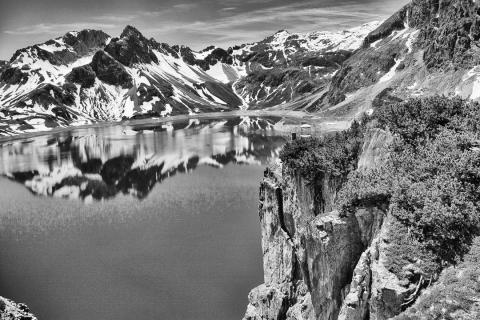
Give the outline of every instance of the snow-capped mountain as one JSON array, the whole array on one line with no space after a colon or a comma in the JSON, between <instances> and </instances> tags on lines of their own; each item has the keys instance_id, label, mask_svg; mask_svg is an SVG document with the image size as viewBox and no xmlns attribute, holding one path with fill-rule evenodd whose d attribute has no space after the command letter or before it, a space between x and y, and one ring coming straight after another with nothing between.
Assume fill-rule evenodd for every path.
<instances>
[{"instance_id":1,"label":"snow-capped mountain","mask_svg":"<svg viewBox=\"0 0 480 320\"><path fill-rule=\"evenodd\" d=\"M259 42L226 49L210 47L198 52L184 46L170 46L145 37L133 27L127 26L118 38L113 38L101 31L89 30L68 33L62 37L19 50L13 56L9 62L0 65L0 134L7 135L71 125L85 124L100 120L107 121L142 117L163 116L273 107L279 105L294 104L296 108L309 107L302 99L312 93L323 90L344 61L361 45L365 36L378 25L371 23L348 31L338 32L316 32L305 34L291 34L284 30Z\"/></svg>"}]
</instances>

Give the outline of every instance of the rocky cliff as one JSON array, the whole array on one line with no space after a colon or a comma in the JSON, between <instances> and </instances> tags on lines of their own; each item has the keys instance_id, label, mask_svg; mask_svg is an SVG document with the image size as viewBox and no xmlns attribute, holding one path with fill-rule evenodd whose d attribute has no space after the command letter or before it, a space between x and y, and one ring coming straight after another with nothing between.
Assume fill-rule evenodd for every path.
<instances>
[{"instance_id":1,"label":"rocky cliff","mask_svg":"<svg viewBox=\"0 0 480 320\"><path fill-rule=\"evenodd\" d=\"M385 90L389 90L390 95L404 100L410 97L439 95L458 96L478 101L480 96L478 88L479 78L478 64L480 60L479 48L480 32L480 5L478 1L464 0L413 0L385 21L367 36L362 47L343 63L342 68L334 76L324 97L313 108L325 114L342 115L354 115L375 107L376 98L385 94Z\"/></svg>"},{"instance_id":2,"label":"rocky cliff","mask_svg":"<svg viewBox=\"0 0 480 320\"><path fill-rule=\"evenodd\" d=\"M389 245L392 229L397 221L389 214L388 204L381 201L360 204L346 214L335 210L335 201L346 177L326 174L314 184L308 182L291 168L278 163L266 170L260 189L259 215L261 224L264 267L264 284L252 290L249 296L249 304L244 319L319 319L338 320L388 319L398 315L408 307L419 290L417 283L402 281L387 267L386 249ZM365 133L365 140L356 170L366 170L382 164L387 154L386 146L392 141L392 135L382 130L374 129Z\"/></svg>"}]
</instances>

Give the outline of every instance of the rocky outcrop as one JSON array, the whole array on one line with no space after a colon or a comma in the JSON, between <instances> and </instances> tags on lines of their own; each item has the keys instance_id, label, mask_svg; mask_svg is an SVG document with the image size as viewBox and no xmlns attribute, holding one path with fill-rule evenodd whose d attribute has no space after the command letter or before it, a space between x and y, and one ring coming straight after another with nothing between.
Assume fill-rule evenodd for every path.
<instances>
[{"instance_id":1,"label":"rocky outcrop","mask_svg":"<svg viewBox=\"0 0 480 320\"><path fill-rule=\"evenodd\" d=\"M337 195L344 181L343 177L325 175L313 184L307 182L292 169L276 164L266 170L260 189L259 215L261 224L264 271L264 283L251 292L245 319L295 319L362 320L369 319L382 320L389 319L401 313L418 290L415 284L400 279L389 269L387 253L391 240L391 232L394 228L395 220L388 212L388 203L380 201L375 203L359 204L347 213L340 213L335 210ZM358 170L371 169L384 163L388 154L385 146L393 140L390 133L380 130L369 130L365 135L365 140L359 160Z\"/></svg>"},{"instance_id":2,"label":"rocky outcrop","mask_svg":"<svg viewBox=\"0 0 480 320\"><path fill-rule=\"evenodd\" d=\"M79 32L70 32L59 38L50 40L42 44L35 45L17 50L10 60L10 63L21 61L26 57L47 61L53 65L59 66L68 64L86 55L104 47L110 37L104 31L87 29Z\"/></svg>"},{"instance_id":3,"label":"rocky outcrop","mask_svg":"<svg viewBox=\"0 0 480 320\"><path fill-rule=\"evenodd\" d=\"M366 170L370 168L374 168L379 166L384 163L387 159L388 153L387 146L393 142L393 138L392 134L380 129L371 129L366 132L365 137L365 141L362 147L362 150L358 162L358 166L357 170Z\"/></svg>"},{"instance_id":4,"label":"rocky outcrop","mask_svg":"<svg viewBox=\"0 0 480 320\"><path fill-rule=\"evenodd\" d=\"M252 290L249 296L249 303L244 319L250 320L277 319L284 319L288 313L291 318L315 320L311 297L307 285L302 279L299 261L295 252L294 241L286 225L288 223L283 215L285 209L283 205L283 191L280 178L281 167L272 170L268 169L265 173L265 177L260 188L260 197L259 214L261 223L264 273L264 284Z\"/></svg>"},{"instance_id":5,"label":"rocky outcrop","mask_svg":"<svg viewBox=\"0 0 480 320\"><path fill-rule=\"evenodd\" d=\"M462 68L470 68L479 64L480 60L480 55L478 52L478 48L480 37L480 4L475 1L460 0L440 1L426 1L414 0L409 7L409 25L421 30L418 40L418 46L425 50L424 57L425 62L428 68L441 68L443 69L451 67Z\"/></svg>"},{"instance_id":6,"label":"rocky outcrop","mask_svg":"<svg viewBox=\"0 0 480 320\"><path fill-rule=\"evenodd\" d=\"M7 68L8 62L3 60L0 60L0 78L1 76L1 75L6 68Z\"/></svg>"},{"instance_id":7,"label":"rocky outcrop","mask_svg":"<svg viewBox=\"0 0 480 320\"><path fill-rule=\"evenodd\" d=\"M82 87L87 88L91 87L94 85L96 77L96 73L95 72L90 65L84 65L86 66L82 66L75 68L73 68L71 72L66 76L66 80L75 83L80 84Z\"/></svg>"},{"instance_id":8,"label":"rocky outcrop","mask_svg":"<svg viewBox=\"0 0 480 320\"><path fill-rule=\"evenodd\" d=\"M403 39L398 39L387 46L378 48L370 46L359 51L350 59L343 64L342 68L333 78L330 85L330 91L328 94L328 102L331 104L337 104L345 100L348 94L355 91L375 84L387 73L394 67L399 57L399 53L403 51L405 47Z\"/></svg>"},{"instance_id":9,"label":"rocky outcrop","mask_svg":"<svg viewBox=\"0 0 480 320\"><path fill-rule=\"evenodd\" d=\"M400 314L405 308L405 300L411 292L411 288L403 283L391 272L385 267L386 263L385 256L383 252L388 244L388 232L389 222L385 220L383 230L374 240L371 245L362 255L355 268L348 292L342 304L341 310L337 320L361 320L368 319L383 320L390 319Z\"/></svg>"},{"instance_id":10,"label":"rocky outcrop","mask_svg":"<svg viewBox=\"0 0 480 320\"><path fill-rule=\"evenodd\" d=\"M99 30L86 29L75 33L70 32L63 36L63 40L67 45L71 46L78 55L85 55L94 50L104 47L110 38L110 36L103 31Z\"/></svg>"},{"instance_id":11,"label":"rocky outcrop","mask_svg":"<svg viewBox=\"0 0 480 320\"><path fill-rule=\"evenodd\" d=\"M407 16L408 6L406 6L394 14L380 25L378 28L373 31L365 38L363 46L365 48L371 45L371 44L392 34L394 31L403 29L405 26L405 20Z\"/></svg>"},{"instance_id":12,"label":"rocky outcrop","mask_svg":"<svg viewBox=\"0 0 480 320\"><path fill-rule=\"evenodd\" d=\"M129 88L133 86L133 80L131 76L125 69L122 64L121 64L107 53L103 51L98 51L94 56L90 65L92 70L95 72L97 77L101 80L108 84L113 85L119 86L123 88Z\"/></svg>"},{"instance_id":13,"label":"rocky outcrop","mask_svg":"<svg viewBox=\"0 0 480 320\"><path fill-rule=\"evenodd\" d=\"M147 39L135 28L131 26L126 26L119 38L114 39L106 46L104 50L121 63L126 66L131 66L135 64L142 63L148 64L151 63L158 63L158 59L154 53L151 41Z\"/></svg>"},{"instance_id":14,"label":"rocky outcrop","mask_svg":"<svg viewBox=\"0 0 480 320\"><path fill-rule=\"evenodd\" d=\"M329 108L332 104L347 109L365 103L368 110L376 95L386 88L393 88L397 96L403 99L415 95L466 95L463 91L468 91L468 96L473 99L479 99L478 93L470 88L464 89L466 80L476 80L478 75L475 67L480 64L480 54L478 48L480 44L480 5L478 1L460 0L413 0L388 19L366 37L362 47L358 50L343 64L341 69L332 79L328 93L317 108ZM366 102L364 98L367 94L369 97ZM341 108L335 108L339 114Z\"/></svg>"},{"instance_id":15,"label":"rocky outcrop","mask_svg":"<svg viewBox=\"0 0 480 320\"><path fill-rule=\"evenodd\" d=\"M264 284L253 290L249 297L250 302L245 319L297 319L300 310L309 311L299 315L305 319L337 319L352 279L352 275L363 252L368 248L380 229L385 213L383 209L374 207L360 208L352 215L342 216L336 211L332 211L337 191L341 186L341 178L325 176L314 188L290 170L279 165L275 168L267 170L261 186L259 212L262 229L262 244L264 256ZM302 286L306 294L300 294Z\"/></svg>"},{"instance_id":16,"label":"rocky outcrop","mask_svg":"<svg viewBox=\"0 0 480 320\"><path fill-rule=\"evenodd\" d=\"M29 309L26 305L21 303L17 304L10 300L0 297L0 320L37 320L37 318L31 313Z\"/></svg>"},{"instance_id":17,"label":"rocky outcrop","mask_svg":"<svg viewBox=\"0 0 480 320\"><path fill-rule=\"evenodd\" d=\"M0 81L4 82L7 84L13 85L18 84L22 84L26 83L28 79L28 75L24 73L23 73L21 69L16 67L10 68L6 67L0 76Z\"/></svg>"}]
</instances>

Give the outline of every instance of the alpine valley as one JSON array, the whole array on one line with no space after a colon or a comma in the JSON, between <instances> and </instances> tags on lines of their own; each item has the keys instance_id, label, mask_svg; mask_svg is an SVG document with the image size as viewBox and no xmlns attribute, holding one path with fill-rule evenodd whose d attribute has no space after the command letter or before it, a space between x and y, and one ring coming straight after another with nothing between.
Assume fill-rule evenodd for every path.
<instances>
[{"instance_id":1,"label":"alpine valley","mask_svg":"<svg viewBox=\"0 0 480 320\"><path fill-rule=\"evenodd\" d=\"M190 316L184 319L208 319L235 304L222 299L227 291L185 289L173 281L189 279L181 285L204 284L214 276L224 290L245 284L249 277L238 275L254 260L242 244L253 239L251 226L241 230L240 222L220 224L224 219L248 219L244 204L257 198L254 178L268 165L260 182L258 208L263 262L263 277L249 293L244 320L480 320L480 2L473 0L413 0L383 22L372 22L346 31L299 33L279 32L259 42L227 48L209 47L199 51L146 38L135 27L127 26L117 39L99 30L72 31L59 38L18 50L8 62L0 62L0 133L5 143L2 147L5 192L0 193L2 206L23 215L1 218L9 226L40 221L48 239L51 224L76 228L94 215L95 232L88 233L90 246L76 257L77 240L63 234L53 241L32 241L27 249L10 239L11 257L28 257L20 263L52 251L50 244L58 245L74 263L62 264L42 256L44 270L59 268L59 275L70 272L73 279L85 279L93 288L98 282L115 291L96 300L88 284L83 285L82 303L57 294L56 299L69 300L83 320L93 309L86 302L109 311L110 318L158 315L160 307ZM37 319L26 306L0 297L0 319ZM291 126L316 130L323 122L347 124L347 131L290 136ZM36 269L3 266L21 282L25 271L36 280ZM96 123L39 137L22 134ZM18 190L26 186L30 203L16 206L9 198L19 199ZM86 273L71 271L86 261L102 267ZM77 282L49 281L64 290ZM114 234L111 241L103 240L101 232ZM115 230L109 224L122 219L122 226ZM290 120L290 130L276 130ZM39 309L45 303L30 295ZM117 299L118 290L131 294ZM220 257L230 261L224 269ZM125 120L121 125L102 124ZM161 303L171 295L173 303ZM165 260L162 249L171 253ZM18 289L12 279L9 288ZM175 116L183 123L169 121ZM108 220L107 227L97 221Z\"/></svg>"},{"instance_id":2,"label":"alpine valley","mask_svg":"<svg viewBox=\"0 0 480 320\"><path fill-rule=\"evenodd\" d=\"M0 88L0 134L9 135L71 125L88 124L97 121L116 121L125 119L168 116L253 109L315 110L316 102L344 61L361 46L365 37L377 27L379 23L371 23L350 30L339 32L314 32L306 34L292 34L286 31L281 31L257 43L236 46L227 50L211 46L197 53L186 46L172 46L146 38L132 26L126 26L119 38L113 38L99 30L85 30L78 32L70 32L61 37L36 45L18 50L9 61L1 63Z\"/></svg>"}]
</instances>

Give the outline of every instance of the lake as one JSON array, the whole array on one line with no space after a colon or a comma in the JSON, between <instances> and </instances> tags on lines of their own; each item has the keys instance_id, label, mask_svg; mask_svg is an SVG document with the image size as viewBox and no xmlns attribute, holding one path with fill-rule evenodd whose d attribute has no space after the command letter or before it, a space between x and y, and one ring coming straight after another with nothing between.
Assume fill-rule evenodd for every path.
<instances>
[{"instance_id":1,"label":"lake","mask_svg":"<svg viewBox=\"0 0 480 320\"><path fill-rule=\"evenodd\" d=\"M40 319L53 320L118 319L241 319L246 309L249 290L263 282L262 257L258 216L258 189L266 164L277 159L286 138L274 130L277 118L232 117L225 119L204 119L167 123L80 128L1 143L0 149L0 295L27 304Z\"/></svg>"}]
</instances>

